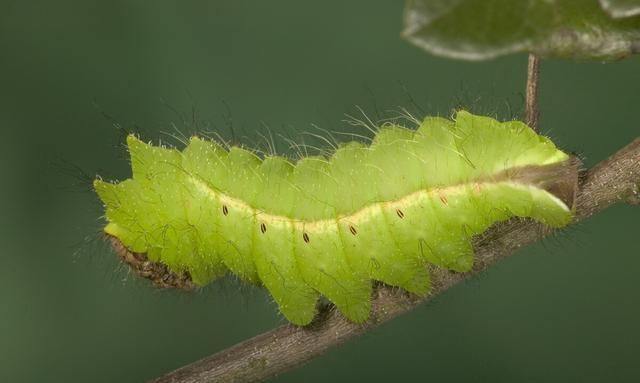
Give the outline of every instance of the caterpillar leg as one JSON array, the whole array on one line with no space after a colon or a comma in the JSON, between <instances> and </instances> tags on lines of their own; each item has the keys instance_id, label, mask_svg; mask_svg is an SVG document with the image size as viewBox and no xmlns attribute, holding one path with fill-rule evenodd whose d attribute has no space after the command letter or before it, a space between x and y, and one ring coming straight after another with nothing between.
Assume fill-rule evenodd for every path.
<instances>
[{"instance_id":1,"label":"caterpillar leg","mask_svg":"<svg viewBox=\"0 0 640 383\"><path fill-rule=\"evenodd\" d=\"M305 281L316 290L333 302L344 315L351 320L358 323L364 322L368 318L371 306L372 283L370 278L353 271L345 258L344 247L339 235L337 223L333 222L326 227L305 229L301 232L296 229L295 233L294 244L297 264Z\"/></svg>"},{"instance_id":2,"label":"caterpillar leg","mask_svg":"<svg viewBox=\"0 0 640 383\"><path fill-rule=\"evenodd\" d=\"M294 232L290 222L285 220L281 221L258 224L255 229L255 244L253 250L253 255L259 276L265 286L269 291L278 305L281 312L289 321L297 325L307 325L312 321L316 313L316 304L319 297L318 293L304 280L296 262L292 245Z\"/></svg>"}]
</instances>

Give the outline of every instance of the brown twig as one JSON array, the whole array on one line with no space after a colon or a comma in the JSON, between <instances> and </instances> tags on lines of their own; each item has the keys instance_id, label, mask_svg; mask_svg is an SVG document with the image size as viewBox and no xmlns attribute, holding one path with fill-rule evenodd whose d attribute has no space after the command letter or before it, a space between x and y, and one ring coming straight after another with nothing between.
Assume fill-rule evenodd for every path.
<instances>
[{"instance_id":1,"label":"brown twig","mask_svg":"<svg viewBox=\"0 0 640 383\"><path fill-rule=\"evenodd\" d=\"M529 54L528 59L525 108L525 121L535 132L539 131L539 120L538 97L538 91L540 68L540 59L533 54Z\"/></svg>"},{"instance_id":2,"label":"brown twig","mask_svg":"<svg viewBox=\"0 0 640 383\"><path fill-rule=\"evenodd\" d=\"M418 299L397 288L379 286L375 292L373 308L369 321L363 325L356 325L346 320L337 310L326 311L310 326L302 328L291 325L284 325L181 368L154 381L158 383L233 382L239 383L261 381L299 366L324 352L401 314L428 300L468 277L481 271L501 259L513 253L516 249L539 240L549 233L541 225L525 220L515 220L491 230L475 243L476 262L473 271L466 273L455 273L439 269L434 270L432 295L425 299ZM586 173L582 177L576 199L576 221L582 220L618 202L627 201L632 202L638 199L640 183L640 137Z\"/></svg>"}]
</instances>

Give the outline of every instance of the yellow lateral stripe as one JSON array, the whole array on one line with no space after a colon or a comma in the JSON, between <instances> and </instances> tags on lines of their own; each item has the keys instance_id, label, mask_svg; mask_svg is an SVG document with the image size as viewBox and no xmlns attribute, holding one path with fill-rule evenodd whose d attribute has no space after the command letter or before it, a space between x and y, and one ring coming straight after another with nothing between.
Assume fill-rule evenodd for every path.
<instances>
[{"instance_id":1,"label":"yellow lateral stripe","mask_svg":"<svg viewBox=\"0 0 640 383\"><path fill-rule=\"evenodd\" d=\"M336 218L308 221L281 215L276 215L260 211L241 200L217 191L208 186L205 182L193 177L187 177L193 184L212 198L219 198L220 203L230 209L249 210L261 222L268 224L281 224L285 222L290 223L296 230L308 232L324 232L327 228L334 227L338 221L346 221L355 225L367 221L369 217L374 216L377 209L394 208L403 208L416 205L434 195L441 195L445 196L466 193L468 188L472 188L473 192L480 193L485 186L507 186L523 190L543 190L530 185L506 181L492 182L472 182L464 184L459 184L442 188L422 189L409 194L397 200L376 202L362 208L351 214L345 215L340 215ZM561 200L552 194L544 191L559 207L566 211L571 211Z\"/></svg>"}]
</instances>

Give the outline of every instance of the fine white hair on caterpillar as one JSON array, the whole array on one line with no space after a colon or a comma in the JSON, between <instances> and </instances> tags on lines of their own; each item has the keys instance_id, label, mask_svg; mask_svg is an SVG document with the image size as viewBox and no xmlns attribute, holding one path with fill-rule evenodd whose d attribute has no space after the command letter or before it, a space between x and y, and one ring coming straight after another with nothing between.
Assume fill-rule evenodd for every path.
<instances>
[{"instance_id":1,"label":"fine white hair on caterpillar","mask_svg":"<svg viewBox=\"0 0 640 383\"><path fill-rule=\"evenodd\" d=\"M271 144L264 158L246 149L192 136L183 150L147 145L131 134L127 139L133 175L123 182L112 183L97 179L93 184L106 209L105 233L113 237L124 258L138 272L162 285L181 287L202 286L229 273L268 289L283 315L293 324L306 325L314 319L320 295L326 297L350 320L361 323L368 318L371 307L372 281L380 281L422 296L430 293L430 267L439 267L458 272L469 271L473 264L472 238L495 223L514 217L529 217L552 227L562 227L572 220L577 174L575 162L545 137L539 135L520 121L501 122L459 110L453 119L427 117L414 130L389 122L378 127L370 121L351 119L352 123L366 127L374 136L370 144L356 142L340 143L331 135L324 142L334 149L328 155L302 156L303 147L296 147L302 157L295 162L274 154L273 137L264 140ZM420 121L408 113L407 121Z\"/></svg>"}]
</instances>

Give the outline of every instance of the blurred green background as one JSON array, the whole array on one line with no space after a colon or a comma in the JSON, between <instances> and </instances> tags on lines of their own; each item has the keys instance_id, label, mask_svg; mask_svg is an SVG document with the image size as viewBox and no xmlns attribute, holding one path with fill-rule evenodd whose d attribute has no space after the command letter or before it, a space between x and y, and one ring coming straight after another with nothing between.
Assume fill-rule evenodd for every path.
<instances>
[{"instance_id":1,"label":"blurred green background","mask_svg":"<svg viewBox=\"0 0 640 383\"><path fill-rule=\"evenodd\" d=\"M226 281L195 294L159 291L128 274L100 238L101 209L85 175L121 179L128 176L127 156L122 146L124 129L140 132L146 139L175 141L162 132L213 130L235 141L257 146L266 129L295 138L314 124L326 129L348 130L341 120L359 105L373 118L386 109L419 105L420 113L448 115L456 104L508 119L522 111L526 56L519 55L478 63L456 61L430 56L400 38L402 7L401 1L135 1L24 1L0 0L0 303L0 382L142 382L283 323L265 292ZM638 209L619 205L536 246L525 249L479 277L453 289L434 301L273 381L428 381L439 382L638 381L640 343ZM541 95L542 129L567 150L583 154L587 166L595 164L639 135L640 56L609 64L545 60L542 69ZM286 142L277 138L280 152L287 152Z\"/></svg>"}]
</instances>

